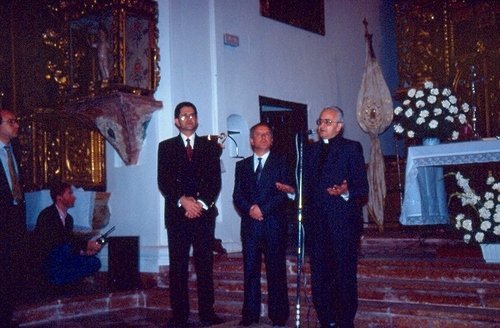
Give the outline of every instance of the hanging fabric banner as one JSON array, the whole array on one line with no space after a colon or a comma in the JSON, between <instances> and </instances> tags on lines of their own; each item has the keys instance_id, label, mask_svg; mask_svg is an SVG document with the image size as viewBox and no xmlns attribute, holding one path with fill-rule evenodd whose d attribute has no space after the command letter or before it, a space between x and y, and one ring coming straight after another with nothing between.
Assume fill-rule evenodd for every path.
<instances>
[{"instance_id":1,"label":"hanging fabric banner","mask_svg":"<svg viewBox=\"0 0 500 328\"><path fill-rule=\"evenodd\" d=\"M365 24L366 58L365 65L361 87L358 95L357 108L357 117L358 123L363 130L370 135L371 140L370 157L369 165L367 174L370 188L368 198L368 211L370 215L375 221L379 228L379 231L383 231L384 211L384 205L386 193L385 172L384 160L381 149L378 135L384 132L390 125L393 119L393 104L391 95L373 51L372 42L372 34L368 34L366 18L363 23Z\"/></svg>"}]
</instances>

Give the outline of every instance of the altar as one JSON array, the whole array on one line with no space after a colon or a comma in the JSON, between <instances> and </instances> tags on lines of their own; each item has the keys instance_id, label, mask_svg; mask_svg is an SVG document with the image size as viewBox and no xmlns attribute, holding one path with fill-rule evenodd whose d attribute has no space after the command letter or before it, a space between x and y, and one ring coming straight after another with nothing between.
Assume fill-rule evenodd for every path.
<instances>
[{"instance_id":1,"label":"altar","mask_svg":"<svg viewBox=\"0 0 500 328\"><path fill-rule=\"evenodd\" d=\"M492 139L490 140L470 141L449 143L427 146L416 146L408 148L405 178L404 198L401 210L400 223L404 225L422 225L449 224L449 218L446 193L445 191L442 166L450 165L493 162L500 161L500 140Z\"/></svg>"}]
</instances>

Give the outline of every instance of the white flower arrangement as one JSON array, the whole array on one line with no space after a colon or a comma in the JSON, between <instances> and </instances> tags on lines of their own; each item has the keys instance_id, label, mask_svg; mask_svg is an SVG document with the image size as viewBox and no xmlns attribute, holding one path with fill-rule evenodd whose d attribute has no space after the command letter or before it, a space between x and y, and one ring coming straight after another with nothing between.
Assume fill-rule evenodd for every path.
<instances>
[{"instance_id":1,"label":"white flower arrangement","mask_svg":"<svg viewBox=\"0 0 500 328\"><path fill-rule=\"evenodd\" d=\"M494 177L491 176L487 178L486 185L490 186L491 190L487 191L481 196L476 193L469 185L469 180L462 176L461 172L449 173L449 175L454 175L456 179L457 184L462 191L453 193L450 197L458 197L461 201L461 206L473 209L467 213L460 213L455 217L457 229L463 232L463 238L465 243L496 243L500 242L500 181L496 181Z\"/></svg>"},{"instance_id":2,"label":"white flower arrangement","mask_svg":"<svg viewBox=\"0 0 500 328\"><path fill-rule=\"evenodd\" d=\"M459 106L457 97L453 95L450 88L445 88L441 90L435 87L432 82L428 81L424 83L424 89L420 89L412 88L407 91L408 98L404 100L401 106L397 106L394 110L394 132L408 138L438 138L442 141L455 140L459 138L461 129L465 128L467 124L466 114L470 108L466 102Z\"/></svg>"}]
</instances>

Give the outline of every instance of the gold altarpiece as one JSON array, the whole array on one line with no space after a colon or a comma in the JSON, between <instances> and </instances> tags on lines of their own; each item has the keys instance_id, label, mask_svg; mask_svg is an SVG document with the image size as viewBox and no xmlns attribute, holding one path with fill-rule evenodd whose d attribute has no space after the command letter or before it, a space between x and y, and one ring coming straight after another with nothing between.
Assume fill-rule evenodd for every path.
<instances>
[{"instance_id":1,"label":"gold altarpiece","mask_svg":"<svg viewBox=\"0 0 500 328\"><path fill-rule=\"evenodd\" d=\"M399 78L400 82L397 94L402 95L410 86L419 86L426 80L431 80L439 86L451 86L462 100L476 105L477 130L481 138L500 136L500 1L460 0L396 0L395 6L396 16L396 35Z\"/></svg>"},{"instance_id":2,"label":"gold altarpiece","mask_svg":"<svg viewBox=\"0 0 500 328\"><path fill-rule=\"evenodd\" d=\"M50 108L37 108L30 115L22 117L21 133L19 137L24 148L22 161L23 173L26 177L26 191L34 191L47 188L51 181L57 178L70 184L87 190L106 191L105 160L104 138L99 132L81 123L63 112Z\"/></svg>"},{"instance_id":3,"label":"gold altarpiece","mask_svg":"<svg viewBox=\"0 0 500 328\"><path fill-rule=\"evenodd\" d=\"M51 16L51 26L39 35L44 47L43 52L48 54L43 73L47 82L54 86L55 101L47 106L20 113L22 124L20 138L25 147L23 162L27 179L26 191L44 189L50 181L57 177L73 185L87 189L104 191L106 187L105 164L105 139L115 149L126 165L136 164L152 113L163 106L152 97L159 83L158 14L157 2L152 0L44 0L43 4Z\"/></svg>"}]
</instances>

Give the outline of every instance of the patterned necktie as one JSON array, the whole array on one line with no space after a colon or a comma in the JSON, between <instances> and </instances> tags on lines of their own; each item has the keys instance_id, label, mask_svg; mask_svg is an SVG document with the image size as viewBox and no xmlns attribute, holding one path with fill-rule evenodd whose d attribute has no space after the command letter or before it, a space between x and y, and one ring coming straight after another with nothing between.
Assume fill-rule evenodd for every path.
<instances>
[{"instance_id":1,"label":"patterned necktie","mask_svg":"<svg viewBox=\"0 0 500 328\"><path fill-rule=\"evenodd\" d=\"M186 146L186 150L189 161L193 160L192 159L193 153L193 148L192 148L190 143L190 139L188 139L190 138L186 139L187 144Z\"/></svg>"},{"instance_id":2,"label":"patterned necktie","mask_svg":"<svg viewBox=\"0 0 500 328\"><path fill-rule=\"evenodd\" d=\"M258 158L258 164L255 172L256 174L256 183L258 183L260 179L262 171L262 158Z\"/></svg>"},{"instance_id":3,"label":"patterned necktie","mask_svg":"<svg viewBox=\"0 0 500 328\"><path fill-rule=\"evenodd\" d=\"M7 157L8 167L10 175L12 186L12 194L15 201L18 205L21 202L23 197L17 173L14 167L14 162L12 153L11 148L10 146L6 146L4 147L7 153Z\"/></svg>"}]
</instances>

